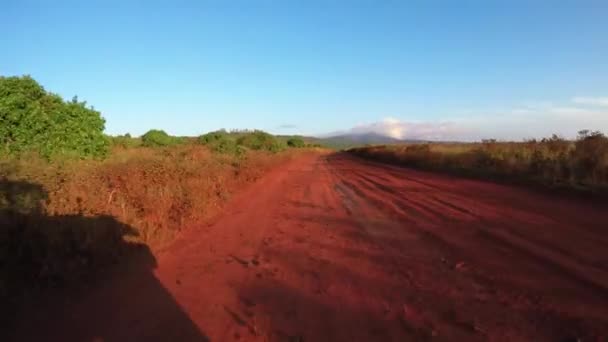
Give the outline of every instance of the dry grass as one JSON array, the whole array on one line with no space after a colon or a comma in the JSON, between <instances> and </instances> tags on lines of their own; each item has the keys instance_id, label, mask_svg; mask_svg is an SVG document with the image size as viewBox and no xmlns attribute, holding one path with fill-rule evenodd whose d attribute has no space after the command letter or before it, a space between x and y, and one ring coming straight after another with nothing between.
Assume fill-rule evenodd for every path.
<instances>
[{"instance_id":1,"label":"dry grass","mask_svg":"<svg viewBox=\"0 0 608 342\"><path fill-rule=\"evenodd\" d=\"M64 284L101 267L118 262L130 251L136 249L158 249L171 242L179 231L189 227L195 227L218 213L234 192L256 179L273 167L293 157L298 151L275 153L249 151L241 156L212 153L202 145L181 145L167 148L118 148L104 161L85 160L81 161L68 160L49 163L34 156L18 159L0 161L0 300L18 301L25 289Z\"/></svg>"},{"instance_id":2,"label":"dry grass","mask_svg":"<svg viewBox=\"0 0 608 342\"><path fill-rule=\"evenodd\" d=\"M32 158L4 162L0 176L9 181L24 181L41 185L47 193L45 202L39 204L47 215L77 215L88 216L107 215L135 228L138 233L138 241L157 247L171 241L176 233L184 228L201 222L217 212L236 189L256 179L270 168L291 157L293 153L274 154L252 151L241 157L211 153L204 147L193 145L185 145L164 149L150 148L116 149L109 159L102 161L69 161L50 164L40 159Z\"/></svg>"},{"instance_id":3,"label":"dry grass","mask_svg":"<svg viewBox=\"0 0 608 342\"><path fill-rule=\"evenodd\" d=\"M608 187L608 138L598 132L588 132L584 131L575 141L567 141L556 136L538 141L514 142L504 142L488 141L480 143L445 143L381 146L358 148L349 150L353 153L366 158L423 169L448 172L478 177L515 181L520 181L526 183L596 192L605 192Z\"/></svg>"}]
</instances>

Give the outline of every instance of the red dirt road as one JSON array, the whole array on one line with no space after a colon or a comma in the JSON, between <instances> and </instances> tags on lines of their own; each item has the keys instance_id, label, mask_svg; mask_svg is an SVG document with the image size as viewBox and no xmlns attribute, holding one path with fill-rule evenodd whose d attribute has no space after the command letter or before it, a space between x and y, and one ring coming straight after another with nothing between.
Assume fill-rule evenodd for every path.
<instances>
[{"instance_id":1,"label":"red dirt road","mask_svg":"<svg viewBox=\"0 0 608 342\"><path fill-rule=\"evenodd\" d=\"M591 341L608 339L608 211L605 205L536 193L525 189L449 177L372 163L343 154L325 155L311 154L276 169L233 199L225 213L209 226L188 230L168 249L142 267L140 263L96 289L53 310L43 310L17 325L18 340L97 341L179 340L248 341L417 341L421 340L458 341Z\"/></svg>"}]
</instances>

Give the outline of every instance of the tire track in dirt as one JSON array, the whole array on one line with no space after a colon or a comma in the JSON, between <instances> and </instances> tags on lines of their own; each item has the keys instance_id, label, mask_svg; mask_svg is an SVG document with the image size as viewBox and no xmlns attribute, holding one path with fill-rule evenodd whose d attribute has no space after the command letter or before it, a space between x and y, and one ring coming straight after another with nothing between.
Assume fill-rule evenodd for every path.
<instances>
[{"instance_id":1,"label":"tire track in dirt","mask_svg":"<svg viewBox=\"0 0 608 342\"><path fill-rule=\"evenodd\" d=\"M425 230L429 240L433 243L437 249L443 249L445 254L450 254L475 265L475 261L481 259L480 254L490 259L500 259L500 254L505 252L505 248L514 250L507 251L508 255L515 256L510 262L527 264L533 262L541 270L540 274L552 273L552 278L567 279L582 286L597 295L605 298L605 284L606 274L598 264L576 256L582 251L570 248L570 251L561 250L538 237L524 234L521 228L513 225L534 226L538 225L538 219L525 213L514 220L502 213L498 216L485 217L478 215L469 217L476 220L471 227L467 227L471 222L464 225L462 221L471 221L462 218L462 213L470 214L472 210L458 210L460 215L454 215L453 210L453 196L448 187L443 193L436 191L438 187L428 189L431 194L422 199L414 199L405 192L406 186L382 183L392 177L375 177L369 167L354 167L341 174L348 180L344 183L355 190L356 194L370 203L384 210L393 211L393 215L416 215L416 210L422 217L432 215L440 220L442 224L418 224L416 228ZM487 275L475 269L475 277L491 284L485 291L497 291L495 281L489 281L495 277ZM455 239L455 235L467 237L474 241L477 249L482 248L484 253L470 253L466 246L470 246L471 242ZM502 296L518 297L520 291L509 291L510 286L501 286ZM550 316L556 311L554 303L538 309ZM349 163L350 157L343 156L335 158L337 164ZM545 224L553 224L563 232L563 228L552 219L540 221ZM465 229L466 235L462 232L444 229L451 226ZM433 210L433 200L445 207ZM530 301L537 300L537 294L527 296ZM377 172L385 170L382 166L375 165ZM595 256L598 256L598 244L595 244ZM600 260L605 260L606 255L600 253ZM341 171L346 166L337 166ZM596 227L588 232L598 231ZM391 168L391 176L396 171ZM403 174L410 171L402 169ZM438 197L447 198L437 201Z\"/></svg>"},{"instance_id":2,"label":"tire track in dirt","mask_svg":"<svg viewBox=\"0 0 608 342\"><path fill-rule=\"evenodd\" d=\"M475 334L473 327L474 323L463 320L457 320L448 319L426 309L423 298L427 296L426 284L420 281L419 273L432 274L436 276L446 271L441 266L442 253L438 247L450 247L445 244L441 245L437 238L427 231L415 227L416 220L407 220L405 226L403 223L395 225L395 214L387 218L386 210L382 210L382 206L388 203L365 192L364 188L371 189L370 187L348 180L357 173L352 170L345 171L347 167L341 167L339 172L333 172L336 179L336 189L341 195L343 203L352 213L357 215L356 221L365 233L366 238L374 243L387 254L387 261L396 268L396 272L400 275L403 283L408 285L408 290L402 291L401 295L392 299L393 303L400 303L398 319L405 331L409 333L409 338L413 340L445 339L446 335L455 340L475 340L481 338L481 334ZM399 241L388 241L386 232L400 236ZM450 304L435 308L435 310L450 312ZM422 269L413 267L412 262L427 264ZM403 238L408 236L407 243L409 248L403 250ZM404 214L401 209L397 209L397 216ZM433 242L431 248L427 248L428 242ZM443 338L438 337L439 331L443 334ZM413 211L419 215L422 211Z\"/></svg>"},{"instance_id":3,"label":"tire track in dirt","mask_svg":"<svg viewBox=\"0 0 608 342\"><path fill-rule=\"evenodd\" d=\"M605 270L605 264L595 261L590 261L579 257L558 246L550 244L538 237L524 234L512 226L518 223L531 223L528 221L513 223L510 216L501 216L502 229L483 229L483 236L491 236L493 240L498 241L502 239L502 243L517 246L516 241L524 242L530 256L536 260L550 264L565 273L570 275L574 280L589 284L605 296L608 289L608 284L603 281L601 274L596 272L597 268ZM413 208L423 214L444 220L457 217L461 220L478 220L483 226L492 224L489 218L476 214L471 213L471 211L434 196L429 196L425 204L421 202L416 203L406 196L400 197L401 193L383 184L377 182L367 176L357 172L353 174L359 177L359 187L366 187L370 189L370 184L384 192L384 196L376 196L387 200L383 203L377 200L373 203L380 203L390 207L394 210L395 205L388 205L387 202L392 202L405 211L410 212L409 208ZM457 213L449 213L451 209L471 216L469 217L458 217ZM444 207L433 210L433 203L429 200L434 200ZM554 223L554 221L547 221L543 224ZM345 182L351 186L356 186L351 183ZM446 193L441 195L446 198ZM561 265L566 263L568 267ZM482 204L477 205L483 208Z\"/></svg>"}]
</instances>

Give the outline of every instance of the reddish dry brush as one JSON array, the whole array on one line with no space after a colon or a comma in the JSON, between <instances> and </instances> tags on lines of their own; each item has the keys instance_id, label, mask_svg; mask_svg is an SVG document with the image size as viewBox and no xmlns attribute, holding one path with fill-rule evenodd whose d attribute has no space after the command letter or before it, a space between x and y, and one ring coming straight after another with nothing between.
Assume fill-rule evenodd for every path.
<instances>
[{"instance_id":1,"label":"reddish dry brush","mask_svg":"<svg viewBox=\"0 0 608 342\"><path fill-rule=\"evenodd\" d=\"M380 161L431 170L452 172L466 175L499 179L509 179L550 186L555 186L581 190L606 192L608 185L608 138L599 132L581 131L576 141L569 141L554 135L539 141L533 140L522 142L498 142L494 140L485 140L480 143L440 143L367 147L351 149L350 152L363 157Z\"/></svg>"},{"instance_id":2,"label":"reddish dry brush","mask_svg":"<svg viewBox=\"0 0 608 342\"><path fill-rule=\"evenodd\" d=\"M185 145L165 149L145 148L115 150L111 157L104 161L69 161L62 164L32 163L28 160L16 163L17 170L10 177L41 184L48 193L48 199L42 204L47 215L81 215L85 216L108 215L135 228L139 233L137 240L157 247L170 241L177 231L201 222L218 212L224 203L239 187L256 179L270 168L290 157L289 153L279 154L251 151L241 157L211 153L204 147L193 145Z\"/></svg>"},{"instance_id":3,"label":"reddish dry brush","mask_svg":"<svg viewBox=\"0 0 608 342\"><path fill-rule=\"evenodd\" d=\"M50 163L34 156L10 160L0 160L0 302L15 300L27 289L66 283L88 274L93 270L122 260L128 252L139 248L158 249L171 242L178 232L187 227L194 227L219 212L231 195L246 184L250 183L274 166L292 157L296 152L274 153L250 151L241 156L210 153L206 147L195 145L182 145L165 148L146 148L116 149L109 158L103 161L87 160L67 160Z\"/></svg>"}]
</instances>

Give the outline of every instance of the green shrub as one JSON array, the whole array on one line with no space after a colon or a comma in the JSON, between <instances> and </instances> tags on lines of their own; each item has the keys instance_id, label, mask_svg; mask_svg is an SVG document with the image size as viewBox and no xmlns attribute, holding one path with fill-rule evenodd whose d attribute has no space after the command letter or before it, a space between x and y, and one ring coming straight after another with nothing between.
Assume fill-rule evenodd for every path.
<instances>
[{"instance_id":1,"label":"green shrub","mask_svg":"<svg viewBox=\"0 0 608 342\"><path fill-rule=\"evenodd\" d=\"M285 147L285 143L272 135L262 131L233 131L229 133L224 130L220 130L207 133L198 137L198 142L209 147L213 151L221 153L243 154L247 149L254 150L260 150L274 152L280 151ZM303 141L301 146L304 146Z\"/></svg>"},{"instance_id":2,"label":"green shrub","mask_svg":"<svg viewBox=\"0 0 608 342\"><path fill-rule=\"evenodd\" d=\"M256 131L244 134L237 139L237 144L248 148L254 150L264 150L272 152L276 152L282 150L283 146L279 140L274 136L268 133L261 131L256 130Z\"/></svg>"},{"instance_id":3,"label":"green shrub","mask_svg":"<svg viewBox=\"0 0 608 342\"><path fill-rule=\"evenodd\" d=\"M105 121L101 116L100 112L86 106L86 102L81 102L75 97L70 101L64 101L60 96L48 92L32 78L28 76L16 77L0 77L0 138L1 152L5 154L19 155L25 152L36 152L45 157L49 158L59 155L67 155L79 157L98 157L107 155L109 144L109 140L103 133L105 126Z\"/></svg>"},{"instance_id":4,"label":"green shrub","mask_svg":"<svg viewBox=\"0 0 608 342\"><path fill-rule=\"evenodd\" d=\"M143 146L150 147L160 147L174 145L176 142L176 140L165 132L166 131L153 129L145 133L141 138Z\"/></svg>"},{"instance_id":5,"label":"green shrub","mask_svg":"<svg viewBox=\"0 0 608 342\"><path fill-rule=\"evenodd\" d=\"M303 139L299 137L292 137L287 140L287 144L289 147L296 148L301 148L306 146L306 145Z\"/></svg>"},{"instance_id":6,"label":"green shrub","mask_svg":"<svg viewBox=\"0 0 608 342\"><path fill-rule=\"evenodd\" d=\"M229 139L223 139L211 145L212 150L220 153L224 153L240 155L244 153L245 149L241 146L238 145L235 140Z\"/></svg>"},{"instance_id":7,"label":"green shrub","mask_svg":"<svg viewBox=\"0 0 608 342\"><path fill-rule=\"evenodd\" d=\"M206 145L213 151L219 153L236 154L240 154L244 151L242 147L238 146L235 140L228 137L223 137L223 138L213 141Z\"/></svg>"},{"instance_id":8,"label":"green shrub","mask_svg":"<svg viewBox=\"0 0 608 342\"><path fill-rule=\"evenodd\" d=\"M198 139L199 143L205 145L218 141L229 139L231 139L228 133L224 130L218 130L201 135Z\"/></svg>"},{"instance_id":9,"label":"green shrub","mask_svg":"<svg viewBox=\"0 0 608 342\"><path fill-rule=\"evenodd\" d=\"M198 141L201 144L208 146L212 151L220 153L233 154L241 154L244 152L243 148L237 145L236 139L224 130L220 130L218 131L210 132L203 135L199 136Z\"/></svg>"}]
</instances>

